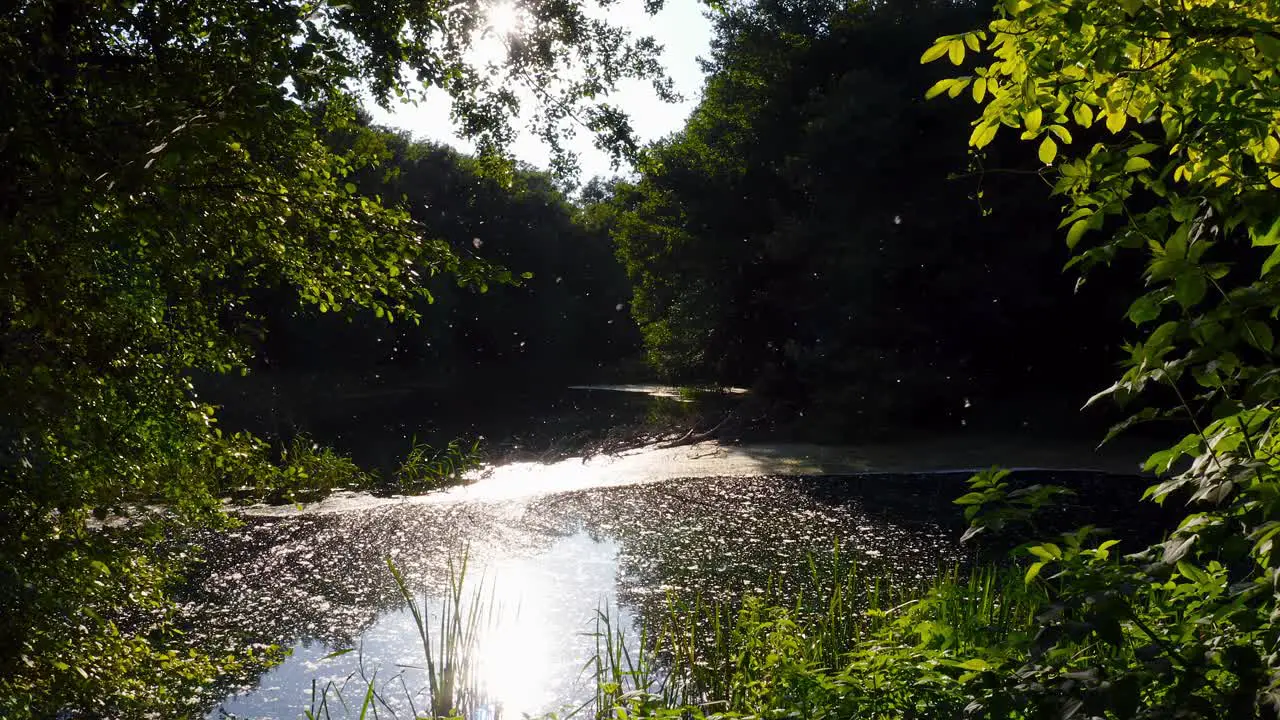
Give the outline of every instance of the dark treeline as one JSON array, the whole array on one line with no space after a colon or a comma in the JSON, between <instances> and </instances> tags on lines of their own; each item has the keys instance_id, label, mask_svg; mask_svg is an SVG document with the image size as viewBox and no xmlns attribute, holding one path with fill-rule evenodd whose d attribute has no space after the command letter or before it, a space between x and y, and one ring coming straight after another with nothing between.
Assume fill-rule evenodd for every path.
<instances>
[{"instance_id":1,"label":"dark treeline","mask_svg":"<svg viewBox=\"0 0 1280 720\"><path fill-rule=\"evenodd\" d=\"M424 278L431 297L415 301L419 324L298 306L288 289L263 293L265 331L259 362L270 377L339 376L344 388L561 384L593 378L643 349L651 371L665 381L744 385L756 390L768 428L782 422L819 439L854 439L902 426L959 429L963 424L1055 425L1109 379L1123 339L1123 299L1099 277L1083 284L1063 268L1069 256L1056 228L1062 200L1052 196L1041 165L1008 133L978 157L965 150L971 121L965 104L927 101L922 90L942 76L938 67L919 64L919 47L989 15L988 3L929 2L858 4L807 0L734 5L717 15L703 98L682 130L646 148L635 176L589 182L575 204L548 175L525 168L500 183L479 159L388 132L380 135L384 162L354 177L362 194L402 204L427 234L445 241L459 256L505 267L516 282L461 286L450 276Z\"/></svg>"},{"instance_id":2,"label":"dark treeline","mask_svg":"<svg viewBox=\"0 0 1280 720\"><path fill-rule=\"evenodd\" d=\"M927 102L922 91L941 76L939 68L919 64L920 49L938 37L988 17L987 3L911 2L849 4L822 0L785 0L735 6L717 17L704 97L683 130L648 148L637 180L613 183L611 196L592 212L609 225L634 285L633 307L651 364L670 379L749 385L810 416L827 436L854 433L894 423L958 425L991 408L1006 420L1025 421L1032 396L1074 408L1111 375L1124 307L1104 288L1076 285L1075 274L1062 272L1069 255L1055 231L1060 203L1036 175L1041 169L1009 133L978 159L965 152L971 112L963 103Z\"/></svg>"},{"instance_id":3,"label":"dark treeline","mask_svg":"<svg viewBox=\"0 0 1280 720\"><path fill-rule=\"evenodd\" d=\"M430 384L505 377L517 384L532 379L577 380L603 365L635 353L639 338L626 312L629 287L605 231L591 229L548 174L517 168L505 182L482 170L480 160L449 149L387 132L381 136L387 156L384 162L354 178L361 192L404 205L425 233L448 243L455 253L501 266L511 272L512 282L463 286L447 275L421 278L430 295L416 301L417 322L391 321L367 311L354 315L300 307L287 289L262 294L266 319L260 361L264 372L341 375L357 383L392 382Z\"/></svg>"}]
</instances>

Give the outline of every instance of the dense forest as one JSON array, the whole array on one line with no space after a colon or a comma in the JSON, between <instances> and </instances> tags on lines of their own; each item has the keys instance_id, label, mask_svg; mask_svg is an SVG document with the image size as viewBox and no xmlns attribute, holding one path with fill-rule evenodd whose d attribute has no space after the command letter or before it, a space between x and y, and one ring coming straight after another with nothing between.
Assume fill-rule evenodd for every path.
<instances>
[{"instance_id":1,"label":"dense forest","mask_svg":"<svg viewBox=\"0 0 1280 720\"><path fill-rule=\"evenodd\" d=\"M492 378L504 367L526 377L575 379L601 364L634 354L636 341L633 327L617 307L629 298L625 275L616 262L608 234L588 229L575 208L547 174L517 169L506 184L486 175L476 160L443 147L416 143L402 135L386 135L388 161L357 176L354 181L364 196L399 199L413 219L460 254L481 258L516 272L512 283L462 287L448 277L423 278L427 295L414 303L415 322L387 322L369 312L352 319L339 312L299 312L295 297L263 298L265 322L261 356L263 365L294 372L366 371L375 366L390 374L416 369L440 378L485 371Z\"/></svg>"},{"instance_id":2,"label":"dense forest","mask_svg":"<svg viewBox=\"0 0 1280 720\"><path fill-rule=\"evenodd\" d=\"M1036 176L1041 166L1009 136L979 159L967 155L968 113L961 105L927 102L919 90L941 77L935 68L918 64L918 49L950 28L970 26L990 9L946 2L876 4L753 3L719 14L704 96L684 130L647 149L636 181L614 183L605 214L636 290L632 305L652 366L675 379L753 386L798 409L820 413L820 424L835 436L895 424L956 426L1008 398L1075 401L1109 375L1120 335L1121 299L1101 281L1077 290L1076 279L1061 270L1069 256L1054 232L1057 203ZM1029 420L1025 405L1004 419Z\"/></svg>"},{"instance_id":3,"label":"dense forest","mask_svg":"<svg viewBox=\"0 0 1280 720\"><path fill-rule=\"evenodd\" d=\"M271 666L276 650L246 647L226 655L191 644L173 599L200 551L188 538L235 525L225 497L301 501L341 488L409 494L455 481L470 452L418 448L392 469L364 467L308 437L305 417L282 423L275 388L302 380L321 405L382 388L448 387L461 413L502 386L555 387L600 376L746 387L765 428L792 426L812 440L843 441L988 425L1049 427L1085 403L1124 415L1111 434L1154 423L1186 436L1148 460L1149 498L1178 514L1155 543L1125 544L1091 525L1047 535L1035 515L1056 510L1067 492L984 470L957 500L978 550L972 577L946 576L880 607L877 580L794 609L747 597L740 608L687 608L649 649L668 662L663 692L601 680L598 716L704 717L709 710L751 717L1276 717L1280 707L1276 577L1280 520L1275 324L1280 294L1280 4L1275 0L1003 0L999 2L772 0L707 4L714 34L702 97L681 131L642 145L607 95L624 81L644 80L670 100L657 46L575 3L520 2L527 19L492 60L475 60L488 5L30 0L0 20L0 417L0 633L0 712L5 717L142 717L199 714L225 678ZM635 170L583 186L507 158L521 101L516 84L538 97L538 124L564 170L566 125L581 123ZM475 157L372 125L361 102L390 103L429 88L446 92ZM662 639L710 626L733 629L705 659ZM456 709L436 697L433 716Z\"/></svg>"}]
</instances>

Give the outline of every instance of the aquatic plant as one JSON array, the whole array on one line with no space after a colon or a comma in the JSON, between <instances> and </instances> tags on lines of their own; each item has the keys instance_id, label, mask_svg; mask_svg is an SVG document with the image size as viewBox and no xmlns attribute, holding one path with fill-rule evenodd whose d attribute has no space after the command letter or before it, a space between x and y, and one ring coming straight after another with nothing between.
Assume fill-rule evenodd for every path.
<instances>
[{"instance_id":1,"label":"aquatic plant","mask_svg":"<svg viewBox=\"0 0 1280 720\"><path fill-rule=\"evenodd\" d=\"M438 449L426 444L420 443L415 439L411 448L391 477L388 486L393 491L406 494L421 493L460 481L464 473L480 465L480 439L475 439L469 445L457 439L451 441L444 447Z\"/></svg>"},{"instance_id":2,"label":"aquatic plant","mask_svg":"<svg viewBox=\"0 0 1280 720\"><path fill-rule=\"evenodd\" d=\"M597 617L598 651L592 663L599 681L594 710L598 717L737 715L819 717L889 717L909 713L918 717L952 717L966 706L956 684L977 665L973 659L1032 631L1034 611L1044 595L1010 569L991 566L964 571L952 569L925 586L890 585L883 577L863 574L856 562L842 560L837 546L823 589L782 605L773 593L749 594L732 603L670 602L668 614L630 646L608 612L602 610ZM817 561L810 565L815 586L820 575Z\"/></svg>"},{"instance_id":3,"label":"aquatic plant","mask_svg":"<svg viewBox=\"0 0 1280 720\"><path fill-rule=\"evenodd\" d=\"M379 683L380 667L367 672L362 655L359 669L342 684L313 682L309 707L302 713L310 720L335 720L354 717L398 717L407 707L412 718L482 718L497 720L501 711L486 696L478 670L480 641L484 632L494 627L500 610L483 576L473 584L467 582L470 563L469 552L465 551L449 559L447 585L434 614L432 597L424 594L419 600L401 571L390 557L385 558L386 565L406 606L412 615L414 627L421 642L423 667L401 667L401 671ZM425 672L427 687L411 689L405 679L405 669L417 669ZM325 660L361 650L355 647L332 652ZM344 697L348 687L354 687L359 699ZM425 698L425 705L419 709L417 698Z\"/></svg>"}]
</instances>

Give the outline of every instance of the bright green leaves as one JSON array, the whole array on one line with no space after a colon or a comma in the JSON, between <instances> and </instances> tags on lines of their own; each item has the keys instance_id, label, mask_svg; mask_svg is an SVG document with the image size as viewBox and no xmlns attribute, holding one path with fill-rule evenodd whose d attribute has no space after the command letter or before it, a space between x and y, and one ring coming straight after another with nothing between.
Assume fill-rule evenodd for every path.
<instances>
[{"instance_id":1,"label":"bright green leaves","mask_svg":"<svg viewBox=\"0 0 1280 720\"><path fill-rule=\"evenodd\" d=\"M975 102L980 103L984 100L987 90L987 82L986 78L979 77L973 82L972 89L972 95Z\"/></svg>"},{"instance_id":2,"label":"bright green leaves","mask_svg":"<svg viewBox=\"0 0 1280 720\"><path fill-rule=\"evenodd\" d=\"M1250 240L1253 247L1266 247L1280 245L1280 215L1276 217L1277 218L1269 223L1264 222L1249 228Z\"/></svg>"},{"instance_id":3,"label":"bright green leaves","mask_svg":"<svg viewBox=\"0 0 1280 720\"><path fill-rule=\"evenodd\" d=\"M1276 3L1209 0L1184 5L1137 0L1010 0L992 25L994 61L972 72L987 80L971 146L984 146L999 125L1023 129L1021 140L1038 143L1036 157L1059 171L1053 192L1064 199L1066 239L1076 265L1087 268L1140 258L1146 271L1125 316L1139 329L1120 379L1092 399L1131 401L1152 385L1162 387L1176 407L1141 409L1131 422L1179 416L1196 418L1195 433L1149 460L1146 468L1163 476L1146 494L1158 502L1177 494L1201 511L1187 516L1168 540L1134 556L1110 557L1082 547L1034 544L1024 581L1054 590L1061 615L1116 649L1135 639L1172 662L1152 677L1150 664L1109 669L1099 675L1126 692L1112 712L1118 717L1161 716L1195 702L1205 717L1259 714L1257 685L1228 701L1177 695L1188 673L1274 680L1260 659L1269 651L1278 609L1270 569L1280 566L1274 487L1280 482L1280 374L1273 326L1280 311L1280 116L1280 40ZM1136 635L1127 599L1105 590L1122 582L1157 593L1162 600ZM1075 145L1053 129L1069 121L1090 131L1090 147ZM1101 657L1087 662L1065 652L1059 672L1107 667ZM1179 663L1190 657L1210 659L1211 671ZM1086 248L1081 241L1091 229L1100 237ZM1052 563L1052 582L1037 582ZM1068 705L1072 714L1086 702L1078 698Z\"/></svg>"},{"instance_id":4,"label":"bright green leaves","mask_svg":"<svg viewBox=\"0 0 1280 720\"><path fill-rule=\"evenodd\" d=\"M1126 125L1128 118L1127 114L1122 110L1108 110L1105 114L1105 124L1107 129L1113 134L1120 132Z\"/></svg>"},{"instance_id":5,"label":"bright green leaves","mask_svg":"<svg viewBox=\"0 0 1280 720\"><path fill-rule=\"evenodd\" d=\"M1072 136L1068 130L1063 125L1052 125L1047 128L1048 132L1055 136L1064 144L1070 144L1073 140Z\"/></svg>"},{"instance_id":6,"label":"bright green leaves","mask_svg":"<svg viewBox=\"0 0 1280 720\"><path fill-rule=\"evenodd\" d=\"M929 88L925 95L926 99L931 99L940 95L945 92L952 98L958 97L970 83L973 79L968 77L961 78L947 78L939 81Z\"/></svg>"},{"instance_id":7,"label":"bright green leaves","mask_svg":"<svg viewBox=\"0 0 1280 720\"><path fill-rule=\"evenodd\" d=\"M1045 137L1040 146L1038 152L1038 156L1041 162L1047 165L1051 165L1056 159L1058 152L1058 147L1055 141L1049 137Z\"/></svg>"},{"instance_id":8,"label":"bright green leaves","mask_svg":"<svg viewBox=\"0 0 1280 720\"><path fill-rule=\"evenodd\" d=\"M1043 119L1043 110L1039 107L1034 107L1022 115L1024 126L1028 132L1035 133L1039 130Z\"/></svg>"},{"instance_id":9,"label":"bright green leaves","mask_svg":"<svg viewBox=\"0 0 1280 720\"><path fill-rule=\"evenodd\" d=\"M933 62L946 56L953 65L960 65L965 61L966 49L975 52L979 52L981 48L981 42L986 39L986 33L979 31L961 35L945 36L939 39L928 49L924 52L920 60L922 64Z\"/></svg>"},{"instance_id":10,"label":"bright green leaves","mask_svg":"<svg viewBox=\"0 0 1280 720\"><path fill-rule=\"evenodd\" d=\"M1094 121L1094 113L1092 108L1088 105L1084 103L1076 103L1073 113L1073 118L1078 125L1083 128L1087 128L1091 127Z\"/></svg>"},{"instance_id":11,"label":"bright green leaves","mask_svg":"<svg viewBox=\"0 0 1280 720\"><path fill-rule=\"evenodd\" d=\"M1092 229L1093 222L1092 218L1078 220L1072 223L1067 233L1065 240L1067 247L1074 250L1082 239L1085 233Z\"/></svg>"},{"instance_id":12,"label":"bright green leaves","mask_svg":"<svg viewBox=\"0 0 1280 720\"><path fill-rule=\"evenodd\" d=\"M1127 160L1123 167L1124 172L1129 173L1134 173L1152 168L1151 162L1142 157L1132 157Z\"/></svg>"},{"instance_id":13,"label":"bright green leaves","mask_svg":"<svg viewBox=\"0 0 1280 720\"><path fill-rule=\"evenodd\" d=\"M990 143L996 136L999 126L995 124L991 124L980 122L975 128L970 137L969 144L977 149L981 149Z\"/></svg>"},{"instance_id":14,"label":"bright green leaves","mask_svg":"<svg viewBox=\"0 0 1280 720\"><path fill-rule=\"evenodd\" d=\"M930 63L948 54L948 44L940 40L924 52L920 60L921 64Z\"/></svg>"}]
</instances>

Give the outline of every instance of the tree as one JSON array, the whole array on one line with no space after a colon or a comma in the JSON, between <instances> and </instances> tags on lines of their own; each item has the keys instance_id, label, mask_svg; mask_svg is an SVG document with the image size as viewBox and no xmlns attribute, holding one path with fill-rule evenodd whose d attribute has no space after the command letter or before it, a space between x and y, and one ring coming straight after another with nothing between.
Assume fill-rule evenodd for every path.
<instances>
[{"instance_id":1,"label":"tree","mask_svg":"<svg viewBox=\"0 0 1280 720\"><path fill-rule=\"evenodd\" d=\"M1037 546L1027 582L1050 572L1051 611L1031 653L996 671L973 707L1017 706L1055 712L1124 717L1275 717L1280 708L1280 658L1275 654L1280 480L1280 384L1273 327L1280 304L1280 6L1275 0L1170 2L1163 0L1007 0L986 29L940 37L921 61L979 59L971 74L938 81L929 94L970 94L982 107L968 144L980 153L1000 136L1015 133L1036 147L1036 154L1065 209L1061 223L1074 265L1087 273L1137 257L1143 269L1126 316L1136 329L1120 380L1097 396L1129 401L1158 387L1175 400L1172 408L1146 407L1113 431L1167 414L1183 417L1193 431L1179 443L1152 456L1146 466L1160 476L1147 495L1159 502L1186 501L1190 512L1162 543L1117 559L1095 542ZM1090 637L1106 651L1087 659L1065 650Z\"/></svg>"},{"instance_id":2,"label":"tree","mask_svg":"<svg viewBox=\"0 0 1280 720\"><path fill-rule=\"evenodd\" d=\"M357 95L366 88L383 105L434 86L453 96L455 116L486 152L486 167L495 172L519 99L509 78L537 87L549 108L543 128L550 138L574 115L627 146L626 120L598 99L623 77L647 77L663 90L654 43L589 17L580 3L528 3L525 34L504 39L503 51L491 61L473 63L487 4L199 0L23 0L0 19L0 165L0 409L0 635L10 639L0 651L0 713L9 718L80 711L104 714L171 713L218 670L208 658L174 654L164 587L174 579L182 558L159 551L165 525L217 520L218 490L238 478L272 471L260 442L219 432L214 411L192 391L192 373L244 370L260 323L248 300L257 288L286 287L323 313L363 307L388 320L412 320L424 278L449 274L466 286L510 281L507 271L456 253L394 203L359 194L353 174L388 156L383 138L356 123ZM583 75L569 74L570 58L591 68ZM140 504L160 501L165 513L141 512Z\"/></svg>"},{"instance_id":3,"label":"tree","mask_svg":"<svg viewBox=\"0 0 1280 720\"><path fill-rule=\"evenodd\" d=\"M675 377L749 385L802 408L829 437L897 424L958 426L968 400L981 411L1042 386L1067 394L1083 368L1105 378L1101 347L1108 335L1095 321L1111 294L1097 291L1080 303L1060 266L1067 259L1048 226L1056 211L1043 188L1021 182L1036 169L1019 163L987 178L967 171L965 114L957 108L924 102L917 89L936 80L935 70L915 63L919 48L939 33L976 22L981 9L961 3L733 3L720 18L704 97L683 130L646 150L638 182L618 187L614 200L621 210L614 234L635 286L633 306L652 364Z\"/></svg>"},{"instance_id":4,"label":"tree","mask_svg":"<svg viewBox=\"0 0 1280 720\"><path fill-rule=\"evenodd\" d=\"M414 220L429 228L458 255L483 259L520 272L520 283L461 287L449 276L424 281L425 296L412 305L422 323L384 323L367 311L355 316L310 312L274 294L259 301L268 318L265 353L272 369L294 374L318 372L346 379L377 374L392 383L410 374L468 386L467 378L480 374L488 386L506 377L524 386L530 381L578 381L599 363L635 351L634 327L617 307L629 295L625 274L615 258L607 230L592 226L565 197L548 174L517 166L506 184L485 175L482 162L445 147L411 141L403 136L386 136L392 156L384 165L358 174L354 181L365 195L400 199Z\"/></svg>"}]
</instances>

